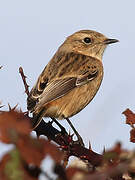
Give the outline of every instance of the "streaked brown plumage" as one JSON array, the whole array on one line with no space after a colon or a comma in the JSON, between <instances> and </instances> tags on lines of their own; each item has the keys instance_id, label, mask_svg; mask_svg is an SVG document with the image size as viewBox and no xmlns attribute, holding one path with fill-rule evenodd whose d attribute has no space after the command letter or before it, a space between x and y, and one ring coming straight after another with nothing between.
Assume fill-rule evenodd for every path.
<instances>
[{"instance_id":1,"label":"streaked brown plumage","mask_svg":"<svg viewBox=\"0 0 135 180\"><path fill-rule=\"evenodd\" d=\"M37 82L31 91L27 101L29 111L33 112L34 116L39 116L38 121L34 123L34 128L37 127L40 122L42 117L51 117L59 119L63 119L68 118L74 115L80 111L92 100L99 88L103 77L102 56L107 44L118 42L114 39L108 39L103 35L97 32L89 30L81 30L68 37L58 50L41 74L38 79Z\"/></svg>"}]
</instances>

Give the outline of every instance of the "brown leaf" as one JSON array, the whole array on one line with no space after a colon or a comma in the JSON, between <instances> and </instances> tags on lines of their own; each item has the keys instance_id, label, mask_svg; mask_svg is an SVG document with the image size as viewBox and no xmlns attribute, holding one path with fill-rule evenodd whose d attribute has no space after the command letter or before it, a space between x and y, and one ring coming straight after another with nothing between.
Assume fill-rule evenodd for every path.
<instances>
[{"instance_id":1,"label":"brown leaf","mask_svg":"<svg viewBox=\"0 0 135 180\"><path fill-rule=\"evenodd\" d=\"M114 147L104 153L104 160L107 161L108 161L109 165L113 166L111 165L115 166L119 163L120 159L121 158L119 158L121 153L125 152L126 151L121 148L121 143L119 142L117 143L116 143Z\"/></svg>"},{"instance_id":2,"label":"brown leaf","mask_svg":"<svg viewBox=\"0 0 135 180\"><path fill-rule=\"evenodd\" d=\"M38 141L40 140L34 139L32 138L26 135L27 136L23 136L19 138L17 144L16 144L19 150L22 157L27 164L33 164L39 166L40 166L40 164L44 157L45 157L43 152L43 148L40 142Z\"/></svg>"},{"instance_id":3,"label":"brown leaf","mask_svg":"<svg viewBox=\"0 0 135 180\"><path fill-rule=\"evenodd\" d=\"M135 143L135 128L133 128L132 130L131 128L130 135L130 142L131 142Z\"/></svg>"},{"instance_id":4,"label":"brown leaf","mask_svg":"<svg viewBox=\"0 0 135 180\"><path fill-rule=\"evenodd\" d=\"M25 161L26 163L35 165L39 167L41 163L41 162L45 157L46 155L50 155L55 161L56 162L60 162L62 158L62 154L55 145L51 144L49 141L42 139L35 139L26 135L24 136L20 137L16 145L17 145L18 148L22 157Z\"/></svg>"},{"instance_id":5,"label":"brown leaf","mask_svg":"<svg viewBox=\"0 0 135 180\"><path fill-rule=\"evenodd\" d=\"M59 162L64 158L64 154L59 150L57 146L53 144L48 141L41 139L43 142L42 141L44 148L44 154L46 154L50 155L53 160L57 163L61 163Z\"/></svg>"},{"instance_id":6,"label":"brown leaf","mask_svg":"<svg viewBox=\"0 0 135 180\"><path fill-rule=\"evenodd\" d=\"M28 120L24 115L23 113L20 113L13 110L9 111L11 112L1 112L0 115L0 138L3 142L15 144L20 153L22 158L25 162L29 164L33 164L37 166L40 166L41 161L44 159L47 154L49 154L56 162L60 162L62 158L62 152L61 154L57 147L46 140L40 139L36 139L30 136L31 128Z\"/></svg>"},{"instance_id":7,"label":"brown leaf","mask_svg":"<svg viewBox=\"0 0 135 180\"><path fill-rule=\"evenodd\" d=\"M114 147L110 150L110 152L114 152L120 155L123 151L123 149L121 147L121 143L119 142L117 142Z\"/></svg>"},{"instance_id":8,"label":"brown leaf","mask_svg":"<svg viewBox=\"0 0 135 180\"><path fill-rule=\"evenodd\" d=\"M135 125L135 113L133 113L130 109L126 109L123 113L126 117L126 124L128 124L132 126L134 123Z\"/></svg>"},{"instance_id":9,"label":"brown leaf","mask_svg":"<svg viewBox=\"0 0 135 180\"><path fill-rule=\"evenodd\" d=\"M8 112L1 112L0 115L0 140L4 142L5 143L15 143L19 137L19 134L25 134L25 135L30 133L31 132L31 128L30 124L28 120L24 115L23 113L20 113L16 111L12 111Z\"/></svg>"}]
</instances>

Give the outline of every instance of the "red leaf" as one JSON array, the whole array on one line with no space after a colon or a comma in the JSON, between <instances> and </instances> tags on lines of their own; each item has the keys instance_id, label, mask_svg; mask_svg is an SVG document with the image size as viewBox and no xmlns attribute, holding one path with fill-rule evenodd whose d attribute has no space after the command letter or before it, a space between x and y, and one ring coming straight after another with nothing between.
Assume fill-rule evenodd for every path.
<instances>
[{"instance_id":1,"label":"red leaf","mask_svg":"<svg viewBox=\"0 0 135 180\"><path fill-rule=\"evenodd\" d=\"M50 155L55 161L56 162L60 162L62 158L62 154L55 145L51 144L49 141L42 139L35 139L26 135L27 136L24 136L20 137L16 145L17 145L18 148L20 152L22 157L26 162L26 163L35 165L39 167L41 163L41 162L45 157L46 155Z\"/></svg>"},{"instance_id":2,"label":"red leaf","mask_svg":"<svg viewBox=\"0 0 135 180\"><path fill-rule=\"evenodd\" d=\"M135 143L135 128L133 128L130 132L130 141L134 143Z\"/></svg>"},{"instance_id":3,"label":"red leaf","mask_svg":"<svg viewBox=\"0 0 135 180\"><path fill-rule=\"evenodd\" d=\"M10 111L8 112L1 112L0 115L0 140L6 143L15 143L18 138L19 134L23 134L25 135L30 133L31 132L31 128L30 124L28 120L24 115L23 113L20 113L16 111Z\"/></svg>"},{"instance_id":4,"label":"red leaf","mask_svg":"<svg viewBox=\"0 0 135 180\"><path fill-rule=\"evenodd\" d=\"M120 158L119 158L122 153L127 151L121 148L121 143L119 142L117 143L116 143L114 147L104 153L104 160L108 162L109 164L109 166L115 166L120 162Z\"/></svg>"},{"instance_id":5,"label":"red leaf","mask_svg":"<svg viewBox=\"0 0 135 180\"><path fill-rule=\"evenodd\" d=\"M114 152L120 155L124 150L121 148L121 143L119 142L117 142L114 147L110 150L110 152Z\"/></svg>"},{"instance_id":6,"label":"red leaf","mask_svg":"<svg viewBox=\"0 0 135 180\"><path fill-rule=\"evenodd\" d=\"M130 109L126 109L123 113L126 117L126 124L132 125L135 124L135 113L133 113Z\"/></svg>"}]
</instances>

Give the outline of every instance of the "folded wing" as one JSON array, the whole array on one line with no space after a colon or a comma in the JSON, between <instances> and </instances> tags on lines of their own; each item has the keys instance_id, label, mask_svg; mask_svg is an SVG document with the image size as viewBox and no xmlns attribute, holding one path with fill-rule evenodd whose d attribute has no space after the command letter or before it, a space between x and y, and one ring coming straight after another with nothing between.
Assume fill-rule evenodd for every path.
<instances>
[{"instance_id":1,"label":"folded wing","mask_svg":"<svg viewBox=\"0 0 135 180\"><path fill-rule=\"evenodd\" d=\"M41 107L43 105L47 103L55 100L67 94L68 93L73 89L83 85L93 80L97 76L98 72L96 69L94 72L92 72L88 71L85 75L81 75L77 77L68 77L61 79L57 79L49 83L46 87L43 92L40 96L38 100L38 102L35 108L39 106Z\"/></svg>"}]
</instances>

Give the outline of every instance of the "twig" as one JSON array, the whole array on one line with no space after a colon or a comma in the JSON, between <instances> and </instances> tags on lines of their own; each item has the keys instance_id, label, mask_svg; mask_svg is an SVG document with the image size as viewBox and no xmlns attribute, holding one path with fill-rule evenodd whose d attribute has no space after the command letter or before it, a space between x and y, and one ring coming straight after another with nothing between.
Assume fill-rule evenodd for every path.
<instances>
[{"instance_id":1,"label":"twig","mask_svg":"<svg viewBox=\"0 0 135 180\"><path fill-rule=\"evenodd\" d=\"M52 126L52 123L47 123L42 120L38 127L34 130L39 135L37 136L43 135L47 136L50 140L52 140L58 144L59 146L60 144L60 148L68 152L69 158L70 156L74 156L78 157L83 160L87 160L94 166L100 166L101 162L102 164L103 156L93 151L92 150L91 148L89 149L85 147L80 145L81 144L75 143L77 142L73 140L73 136L72 135L68 135L68 133L63 133L63 132L58 130Z\"/></svg>"},{"instance_id":2,"label":"twig","mask_svg":"<svg viewBox=\"0 0 135 180\"><path fill-rule=\"evenodd\" d=\"M66 151L69 157L71 156L75 156L83 160L88 160L89 163L94 166L100 166L102 162L103 158L103 156L102 155L95 152L90 148L90 149L83 146L82 146L75 141L73 139L73 135L69 135L66 131L63 132L62 130L60 131L54 127L52 126L52 122L50 122L46 123L43 119L36 129L33 130L36 132L38 137L41 135L48 137L48 139L53 141L58 144L60 148L64 151ZM28 115L25 115L30 122L31 124L32 122L32 118L28 117Z\"/></svg>"},{"instance_id":3,"label":"twig","mask_svg":"<svg viewBox=\"0 0 135 180\"><path fill-rule=\"evenodd\" d=\"M29 95L29 86L26 81L26 77L27 78L24 74L23 69L21 66L19 69L19 74L20 72L24 85L25 89L25 93L26 93L28 97Z\"/></svg>"}]
</instances>

